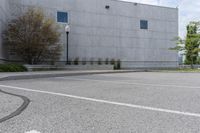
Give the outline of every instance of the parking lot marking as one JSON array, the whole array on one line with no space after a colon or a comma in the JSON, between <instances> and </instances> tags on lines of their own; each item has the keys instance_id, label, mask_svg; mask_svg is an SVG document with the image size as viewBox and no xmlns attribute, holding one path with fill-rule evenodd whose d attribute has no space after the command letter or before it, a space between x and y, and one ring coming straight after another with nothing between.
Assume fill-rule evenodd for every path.
<instances>
[{"instance_id":1,"label":"parking lot marking","mask_svg":"<svg viewBox=\"0 0 200 133\"><path fill-rule=\"evenodd\" d=\"M87 81L101 82L108 83L123 84L137 85L150 86L164 87L168 87L183 88L189 88L196 89L200 89L200 87L198 86L187 86L177 85L173 85L167 84L169 85L165 84L158 84L144 83L137 83L131 82L131 83L129 82L115 81L99 80L93 79L89 79L75 78L57 77L55 78L62 79L68 79L72 80Z\"/></svg>"},{"instance_id":2,"label":"parking lot marking","mask_svg":"<svg viewBox=\"0 0 200 133\"><path fill-rule=\"evenodd\" d=\"M24 133L41 133L39 131L33 130L32 131L26 132Z\"/></svg>"},{"instance_id":3,"label":"parking lot marking","mask_svg":"<svg viewBox=\"0 0 200 133\"><path fill-rule=\"evenodd\" d=\"M139 105L124 103L117 102L104 100L97 99L93 98L89 98L85 97L72 95L60 93L46 91L36 90L26 88L11 86L4 85L0 85L0 87L5 88L7 88L17 90L21 90L29 92L33 92L47 94L59 96L71 98L76 99L87 101L101 103L105 104L109 104L113 105L126 107L138 109L145 110L153 111L158 112L168 113L173 114L187 116L196 117L200 118L200 114L195 113L185 112L173 110L158 108L151 107Z\"/></svg>"}]
</instances>

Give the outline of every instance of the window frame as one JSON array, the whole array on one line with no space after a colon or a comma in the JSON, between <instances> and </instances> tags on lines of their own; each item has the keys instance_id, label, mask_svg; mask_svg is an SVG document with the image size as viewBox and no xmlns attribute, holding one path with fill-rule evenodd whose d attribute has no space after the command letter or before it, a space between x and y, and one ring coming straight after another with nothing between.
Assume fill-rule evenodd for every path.
<instances>
[{"instance_id":1,"label":"window frame","mask_svg":"<svg viewBox=\"0 0 200 133\"><path fill-rule=\"evenodd\" d=\"M144 30L148 30L149 29L149 25L148 20L143 19L141 20L140 21L140 29ZM145 25L146 26L143 25L144 23Z\"/></svg>"},{"instance_id":2,"label":"window frame","mask_svg":"<svg viewBox=\"0 0 200 133\"><path fill-rule=\"evenodd\" d=\"M56 22L58 23L65 24L69 24L69 11L63 11L57 10L56 15ZM58 19L58 13L67 13L67 22L59 22Z\"/></svg>"}]
</instances>

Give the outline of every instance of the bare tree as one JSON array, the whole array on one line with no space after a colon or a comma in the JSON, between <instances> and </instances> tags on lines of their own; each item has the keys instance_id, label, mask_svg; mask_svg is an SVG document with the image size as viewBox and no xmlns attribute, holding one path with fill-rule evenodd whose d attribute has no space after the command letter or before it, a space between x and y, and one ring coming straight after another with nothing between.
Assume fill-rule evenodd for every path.
<instances>
[{"instance_id":1,"label":"bare tree","mask_svg":"<svg viewBox=\"0 0 200 133\"><path fill-rule=\"evenodd\" d=\"M33 8L29 8L25 13L10 22L4 34L5 40L6 43L9 44L10 48L14 49L17 55L27 63L30 64L36 64L49 60L51 61L59 58L61 50L61 45L57 43L59 42L60 34L58 31L58 27L55 22L51 19L45 16L44 12L40 9Z\"/></svg>"}]
</instances>

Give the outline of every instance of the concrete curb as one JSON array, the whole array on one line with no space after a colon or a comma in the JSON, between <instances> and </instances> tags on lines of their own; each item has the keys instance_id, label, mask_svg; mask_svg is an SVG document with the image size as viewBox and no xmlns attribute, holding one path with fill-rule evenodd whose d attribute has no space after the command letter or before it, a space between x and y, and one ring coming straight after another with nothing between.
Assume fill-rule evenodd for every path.
<instances>
[{"instance_id":1,"label":"concrete curb","mask_svg":"<svg viewBox=\"0 0 200 133\"><path fill-rule=\"evenodd\" d=\"M72 76L88 75L99 74L104 74L119 73L124 73L139 72L145 72L145 70L119 70L119 71L117 70L115 71L104 71L88 72L80 72L68 73L70 72L66 73L68 72L64 73L52 73L36 74L29 74L15 75L7 76L0 78L0 81L18 80L29 79L46 78L55 77Z\"/></svg>"},{"instance_id":2,"label":"concrete curb","mask_svg":"<svg viewBox=\"0 0 200 133\"><path fill-rule=\"evenodd\" d=\"M0 123L2 123L12 118L21 114L28 106L30 102L30 101L27 97L19 95L6 92L2 90L0 90L0 92L5 94L10 95L21 98L24 102L23 103L17 110L13 112L9 115L2 118L0 118Z\"/></svg>"}]
</instances>

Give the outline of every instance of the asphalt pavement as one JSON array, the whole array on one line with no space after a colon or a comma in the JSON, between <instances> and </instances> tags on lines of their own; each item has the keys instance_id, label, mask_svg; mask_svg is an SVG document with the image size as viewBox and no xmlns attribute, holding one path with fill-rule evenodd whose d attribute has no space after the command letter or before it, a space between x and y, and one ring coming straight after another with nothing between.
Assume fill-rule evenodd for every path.
<instances>
[{"instance_id":1,"label":"asphalt pavement","mask_svg":"<svg viewBox=\"0 0 200 133\"><path fill-rule=\"evenodd\" d=\"M23 100L18 97L7 94L4 93L0 91L0 121L1 123L1 119L5 117L5 116L9 116L13 111L14 113L16 109L20 107L23 103Z\"/></svg>"},{"instance_id":2,"label":"asphalt pavement","mask_svg":"<svg viewBox=\"0 0 200 133\"><path fill-rule=\"evenodd\" d=\"M175 73L142 72L138 73L103 74L93 75L72 76L35 79L11 81L0 81L0 89L7 92L25 96L30 99L30 103L26 109L21 114L2 123L0 123L0 133L24 133L32 131L40 133L199 133L200 131L200 77L200 73Z\"/></svg>"}]
</instances>

